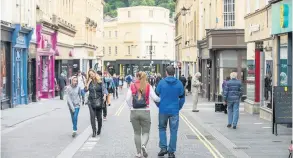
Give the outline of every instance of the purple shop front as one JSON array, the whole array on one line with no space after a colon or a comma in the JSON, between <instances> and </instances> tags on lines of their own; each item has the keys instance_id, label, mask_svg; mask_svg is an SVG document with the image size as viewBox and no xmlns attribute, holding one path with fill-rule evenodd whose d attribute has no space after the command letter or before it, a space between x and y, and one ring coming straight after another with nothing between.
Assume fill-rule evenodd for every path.
<instances>
[{"instance_id":1,"label":"purple shop front","mask_svg":"<svg viewBox=\"0 0 293 158\"><path fill-rule=\"evenodd\" d=\"M43 26L42 24L38 24L36 27L37 38L37 42L36 67L36 88L37 98L38 100L42 98L54 98L55 96L55 81L54 83L55 75L54 71L55 69L55 55L57 40L57 32L48 28Z\"/></svg>"}]
</instances>

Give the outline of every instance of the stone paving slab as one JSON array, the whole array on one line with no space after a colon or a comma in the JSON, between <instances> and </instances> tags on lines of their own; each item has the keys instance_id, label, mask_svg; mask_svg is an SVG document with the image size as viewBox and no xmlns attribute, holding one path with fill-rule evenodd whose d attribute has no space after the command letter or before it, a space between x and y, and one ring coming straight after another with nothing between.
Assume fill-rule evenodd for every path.
<instances>
[{"instance_id":1,"label":"stone paving slab","mask_svg":"<svg viewBox=\"0 0 293 158\"><path fill-rule=\"evenodd\" d=\"M119 157L127 158L134 157L136 152L133 135L133 130L130 121L130 111L126 106L122 111L119 116L112 116L108 118L103 127L102 133L99 140L92 150L85 151L81 149L75 154L74 158L115 158ZM213 157L212 155L199 139L188 139L187 136L188 135L196 137L192 132L188 126L181 119L180 121L177 146L177 150L176 155L180 158L190 158L195 157L208 158ZM151 131L149 142L147 147L150 158L156 157L159 150L158 121L158 113L157 109L154 104L152 104L151 113L152 120ZM221 146L220 150L224 157L234 157L225 147ZM169 133L167 128L168 137L169 137Z\"/></svg>"},{"instance_id":2,"label":"stone paving slab","mask_svg":"<svg viewBox=\"0 0 293 158\"><path fill-rule=\"evenodd\" d=\"M216 130L216 131L236 145L240 149L236 149L244 152L250 157L254 158L264 157L277 158L284 157L288 157L288 147L292 138L292 129L286 127L281 125L278 126L278 136L273 135L271 127L272 126L271 122L261 119L260 119L258 115L251 115L245 112L243 108L240 108L239 124L236 130L230 129L226 127L227 123L227 117L224 113L214 112L214 106L206 106L211 103L200 102L198 107L200 111L199 113L193 113L189 111L184 111L193 121L210 129ZM191 105L186 104L188 105L183 108L191 108ZM186 99L191 101L191 97Z\"/></svg>"}]
</instances>

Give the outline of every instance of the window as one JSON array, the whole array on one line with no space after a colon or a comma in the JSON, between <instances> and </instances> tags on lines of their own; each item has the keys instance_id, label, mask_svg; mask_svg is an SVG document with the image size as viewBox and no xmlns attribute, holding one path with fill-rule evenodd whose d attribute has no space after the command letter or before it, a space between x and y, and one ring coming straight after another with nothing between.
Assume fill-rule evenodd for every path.
<instances>
[{"instance_id":1,"label":"window","mask_svg":"<svg viewBox=\"0 0 293 158\"><path fill-rule=\"evenodd\" d=\"M105 32L103 32L103 37L105 37Z\"/></svg>"},{"instance_id":2,"label":"window","mask_svg":"<svg viewBox=\"0 0 293 158\"><path fill-rule=\"evenodd\" d=\"M105 47L103 47L103 55L105 55Z\"/></svg>"},{"instance_id":3,"label":"window","mask_svg":"<svg viewBox=\"0 0 293 158\"><path fill-rule=\"evenodd\" d=\"M131 16L131 12L129 10L128 12L128 18L132 17Z\"/></svg>"},{"instance_id":4,"label":"window","mask_svg":"<svg viewBox=\"0 0 293 158\"><path fill-rule=\"evenodd\" d=\"M247 14L250 13L250 0L246 0L246 7L247 9L246 10Z\"/></svg>"},{"instance_id":5,"label":"window","mask_svg":"<svg viewBox=\"0 0 293 158\"><path fill-rule=\"evenodd\" d=\"M111 31L109 31L109 38L111 38Z\"/></svg>"},{"instance_id":6,"label":"window","mask_svg":"<svg viewBox=\"0 0 293 158\"><path fill-rule=\"evenodd\" d=\"M111 47L110 45L108 54L111 55Z\"/></svg>"},{"instance_id":7,"label":"window","mask_svg":"<svg viewBox=\"0 0 293 158\"><path fill-rule=\"evenodd\" d=\"M153 10L149 10L149 17L153 17Z\"/></svg>"},{"instance_id":8,"label":"window","mask_svg":"<svg viewBox=\"0 0 293 158\"><path fill-rule=\"evenodd\" d=\"M116 45L115 47L115 55L119 54L118 53L118 49Z\"/></svg>"},{"instance_id":9,"label":"window","mask_svg":"<svg viewBox=\"0 0 293 158\"><path fill-rule=\"evenodd\" d=\"M131 53L131 46L128 46L128 55L132 54Z\"/></svg>"},{"instance_id":10,"label":"window","mask_svg":"<svg viewBox=\"0 0 293 158\"><path fill-rule=\"evenodd\" d=\"M259 8L259 0L255 0L255 4L256 2L255 6L255 10L258 10Z\"/></svg>"},{"instance_id":11,"label":"window","mask_svg":"<svg viewBox=\"0 0 293 158\"><path fill-rule=\"evenodd\" d=\"M235 0L224 0L224 27L231 27L235 26Z\"/></svg>"},{"instance_id":12,"label":"window","mask_svg":"<svg viewBox=\"0 0 293 158\"><path fill-rule=\"evenodd\" d=\"M118 35L117 31L115 31L115 37L119 36Z\"/></svg>"}]
</instances>

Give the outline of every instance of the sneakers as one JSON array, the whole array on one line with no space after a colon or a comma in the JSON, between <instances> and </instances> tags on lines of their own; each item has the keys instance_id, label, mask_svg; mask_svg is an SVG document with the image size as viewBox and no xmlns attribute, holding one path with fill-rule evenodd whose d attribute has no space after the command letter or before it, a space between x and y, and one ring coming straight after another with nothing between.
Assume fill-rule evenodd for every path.
<instances>
[{"instance_id":1,"label":"sneakers","mask_svg":"<svg viewBox=\"0 0 293 158\"><path fill-rule=\"evenodd\" d=\"M77 131L73 131L72 136L73 137L75 137L77 133Z\"/></svg>"},{"instance_id":2,"label":"sneakers","mask_svg":"<svg viewBox=\"0 0 293 158\"><path fill-rule=\"evenodd\" d=\"M173 153L168 153L168 158L175 158L175 154Z\"/></svg>"},{"instance_id":3,"label":"sneakers","mask_svg":"<svg viewBox=\"0 0 293 158\"><path fill-rule=\"evenodd\" d=\"M103 120L106 121L108 119L105 117L103 117Z\"/></svg>"},{"instance_id":4,"label":"sneakers","mask_svg":"<svg viewBox=\"0 0 293 158\"><path fill-rule=\"evenodd\" d=\"M228 124L227 127L230 128L231 128L231 124Z\"/></svg>"},{"instance_id":5,"label":"sneakers","mask_svg":"<svg viewBox=\"0 0 293 158\"><path fill-rule=\"evenodd\" d=\"M145 145L141 145L143 146L141 147L143 155L145 158L148 157L147 150L146 151L146 146Z\"/></svg>"},{"instance_id":6,"label":"sneakers","mask_svg":"<svg viewBox=\"0 0 293 158\"><path fill-rule=\"evenodd\" d=\"M158 154L158 156L163 156L169 152L165 149L161 149L161 150Z\"/></svg>"},{"instance_id":7,"label":"sneakers","mask_svg":"<svg viewBox=\"0 0 293 158\"><path fill-rule=\"evenodd\" d=\"M138 153L134 156L137 158L141 158L141 154L139 153Z\"/></svg>"}]
</instances>

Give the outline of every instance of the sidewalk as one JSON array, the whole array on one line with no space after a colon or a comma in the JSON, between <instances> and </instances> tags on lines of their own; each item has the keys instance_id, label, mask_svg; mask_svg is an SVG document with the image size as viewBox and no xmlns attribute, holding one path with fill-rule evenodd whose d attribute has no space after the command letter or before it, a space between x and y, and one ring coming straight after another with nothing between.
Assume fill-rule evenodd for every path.
<instances>
[{"instance_id":1,"label":"sidewalk","mask_svg":"<svg viewBox=\"0 0 293 158\"><path fill-rule=\"evenodd\" d=\"M198 123L198 126L202 126L204 128L212 135L231 151L235 156L240 157L239 153L245 156L258 158L273 157L277 158L284 157L288 157L288 149L290 142L292 138L292 129L286 127L278 124L278 136L272 135L272 123L268 121L259 118L259 115L251 115L245 112L244 111L243 104L240 105L240 113L238 126L236 130L232 129L226 127L227 123L227 115L222 112L214 112L214 103L210 102L205 102L205 99L200 99L198 109L201 111L198 113L192 113L190 109L192 108L191 96L188 96L183 112L185 114L194 122Z\"/></svg>"},{"instance_id":2,"label":"sidewalk","mask_svg":"<svg viewBox=\"0 0 293 158\"><path fill-rule=\"evenodd\" d=\"M37 118L56 110L60 108L60 101L59 97L58 97L48 100L43 100L38 102L34 102L27 105L20 105L14 108L12 108L6 109L1 111L1 132L2 132L10 128L12 128L16 125L22 123L24 123L32 119L37 119Z\"/></svg>"}]
</instances>

